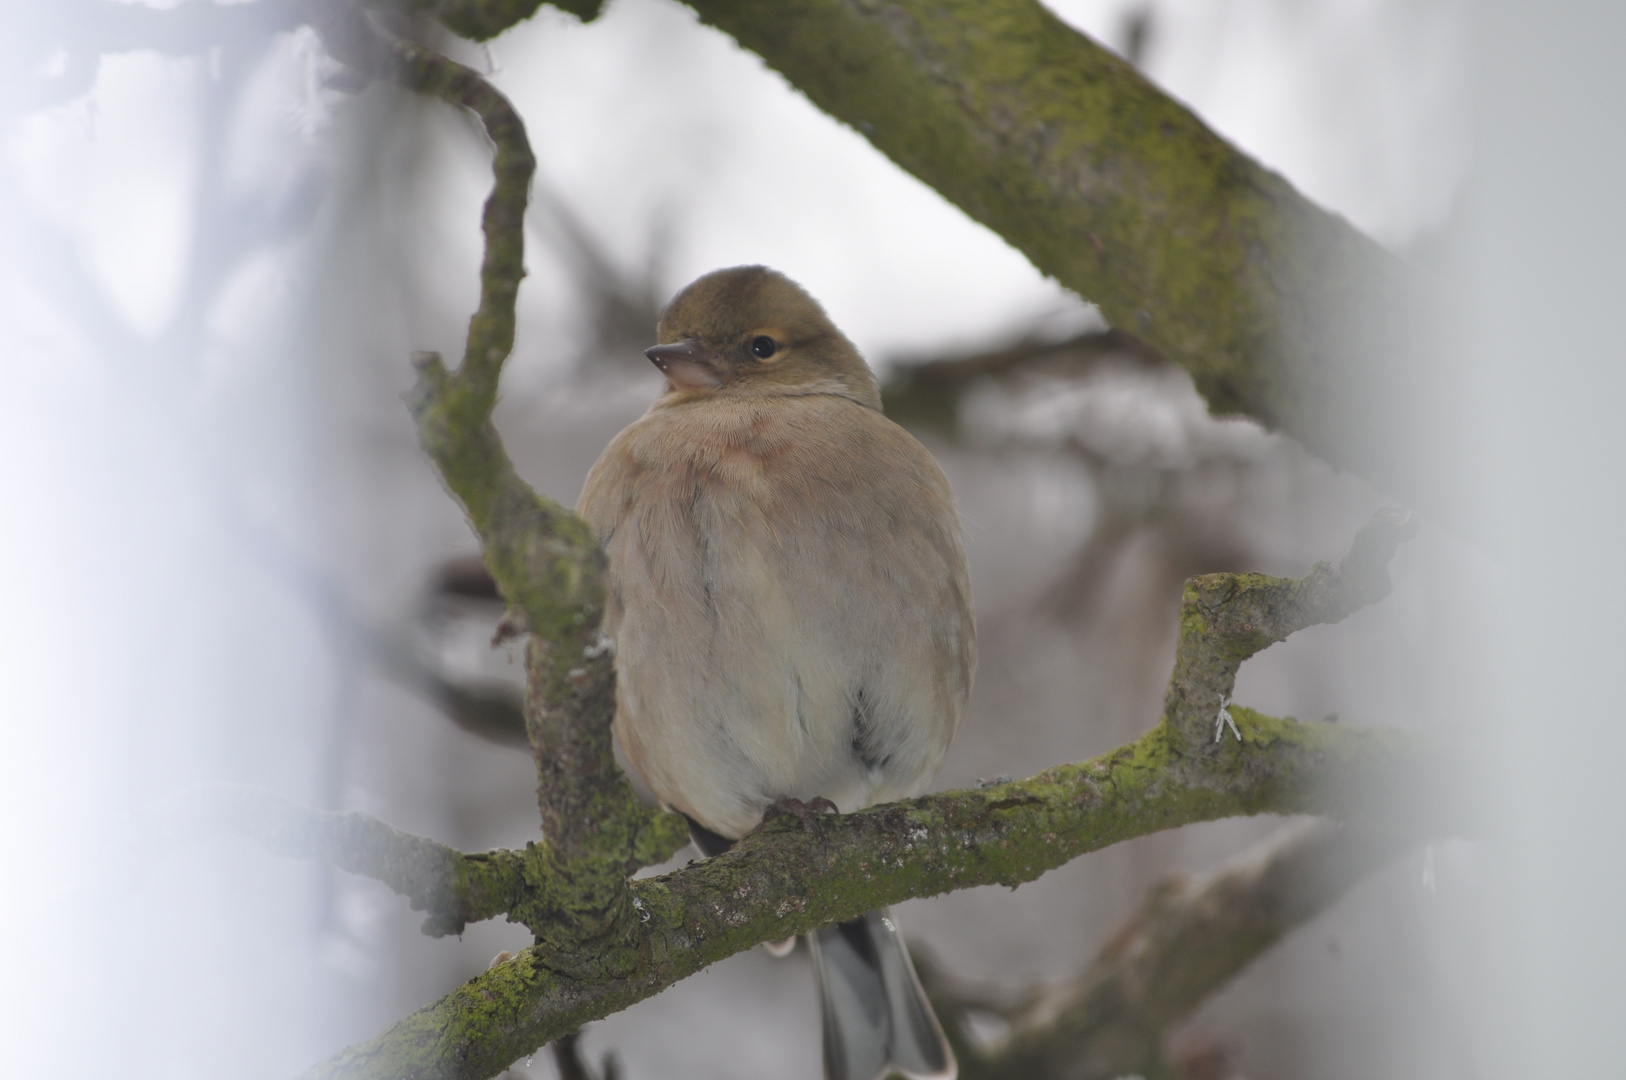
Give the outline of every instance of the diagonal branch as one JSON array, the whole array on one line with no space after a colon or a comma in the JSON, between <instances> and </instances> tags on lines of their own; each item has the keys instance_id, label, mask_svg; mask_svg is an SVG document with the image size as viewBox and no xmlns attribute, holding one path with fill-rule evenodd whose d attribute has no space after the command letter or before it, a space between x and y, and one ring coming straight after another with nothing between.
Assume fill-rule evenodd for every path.
<instances>
[{"instance_id":1,"label":"diagonal branch","mask_svg":"<svg viewBox=\"0 0 1626 1080\"><path fill-rule=\"evenodd\" d=\"M206 785L187 790L166 808L173 825L185 830L204 825L255 839L271 853L324 860L345 871L377 879L408 900L412 910L427 912L423 933L434 936L461 935L466 925L507 914L520 905L527 891L546 887L538 848L532 844L522 851L500 850L468 855L432 840L404 833L366 814L325 812L305 808L268 791L229 785Z\"/></svg>"},{"instance_id":2,"label":"diagonal branch","mask_svg":"<svg viewBox=\"0 0 1626 1080\"><path fill-rule=\"evenodd\" d=\"M1215 413L1245 413L1289 434L1335 464L1356 469L1388 490L1411 491L1418 483L1418 457L1431 428L1417 383L1425 371L1412 318L1427 284L1416 271L1231 145L1122 59L1066 25L1036 0L688 0L702 18L761 56L826 113L854 127L881 152L1024 253L1035 267L1096 305L1112 326L1136 335L1188 371Z\"/></svg>"},{"instance_id":3,"label":"diagonal branch","mask_svg":"<svg viewBox=\"0 0 1626 1080\"><path fill-rule=\"evenodd\" d=\"M1400 733L1272 718L1239 707L1235 714L1244 742L1225 745L1218 762L1181 758L1163 726L1105 756L998 787L930 796L845 815L815 816L806 824L778 817L724 855L633 885L638 919L620 942L582 942L574 969L564 972L553 954L558 944L528 949L403 1021L371 1043L351 1049L307 1074L310 1079L341 1076L484 1079L551 1040L634 1004L736 952L900 901L983 884L1020 885L1088 851L1193 822L1256 813L1308 813L1373 818L1408 829L1448 832L1463 828L1462 814L1435 796L1450 765L1444 749Z\"/></svg>"},{"instance_id":4,"label":"diagonal branch","mask_svg":"<svg viewBox=\"0 0 1626 1080\"><path fill-rule=\"evenodd\" d=\"M1165 699L1164 723L1179 736L1187 753L1210 753L1217 717L1229 698L1242 661L1302 628L1341 620L1389 594L1387 565L1400 543L1416 535L1421 523L1415 515L1384 508L1361 529L1351 549L1337 567L1320 562L1302 579L1283 579L1260 574L1209 574L1190 579L1184 589L1176 664Z\"/></svg>"},{"instance_id":5,"label":"diagonal branch","mask_svg":"<svg viewBox=\"0 0 1626 1080\"><path fill-rule=\"evenodd\" d=\"M1163 1074L1163 1037L1207 998L1294 929L1327 910L1362 881L1416 843L1415 834L1318 821L1292 827L1239 857L1198 886L1178 877L1152 887L1141 906L1079 977L1032 999L1011 1020L1010 1033L992 1050L980 1050L956 1030L956 1048L964 1080L1109 1080L1114 1076ZM963 1010L947 986L934 995L952 1019Z\"/></svg>"},{"instance_id":6,"label":"diagonal branch","mask_svg":"<svg viewBox=\"0 0 1626 1080\"><path fill-rule=\"evenodd\" d=\"M1293 436L1327 460L1358 471L1383 487L1446 505L1453 494L1422 476L1431 429L1422 336L1415 321L1430 284L1423 275L1233 146L1121 58L1065 24L1036 0L688 0L702 18L759 55L824 112L856 129L881 152L1023 252L1038 269L1098 306L1111 325L1138 336L1188 371L1216 413L1245 413ZM393 0L440 13L449 27L488 38L534 12L535 3L512 0Z\"/></svg>"}]
</instances>

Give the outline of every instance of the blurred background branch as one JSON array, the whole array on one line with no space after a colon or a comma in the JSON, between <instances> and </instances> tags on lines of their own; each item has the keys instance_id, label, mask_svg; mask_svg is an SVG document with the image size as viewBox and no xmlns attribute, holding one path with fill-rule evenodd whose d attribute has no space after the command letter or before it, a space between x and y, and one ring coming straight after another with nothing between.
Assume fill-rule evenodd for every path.
<instances>
[{"instance_id":1,"label":"blurred background branch","mask_svg":"<svg viewBox=\"0 0 1626 1080\"><path fill-rule=\"evenodd\" d=\"M940 1016L952 1018L951 1036L964 1080L1104 1080L1133 1074L1148 1078L1202 1076L1167 1059L1167 1035L1209 997L1282 938L1337 903L1355 887L1417 842L1412 835L1316 820L1291 826L1195 883L1182 876L1165 879L1148 891L1139 909L1116 931L1087 968L1068 980L1016 994L977 993L933 966L922 971ZM969 1023L971 1012L996 1014L1003 1030L994 1040L976 1040Z\"/></svg>"}]
</instances>

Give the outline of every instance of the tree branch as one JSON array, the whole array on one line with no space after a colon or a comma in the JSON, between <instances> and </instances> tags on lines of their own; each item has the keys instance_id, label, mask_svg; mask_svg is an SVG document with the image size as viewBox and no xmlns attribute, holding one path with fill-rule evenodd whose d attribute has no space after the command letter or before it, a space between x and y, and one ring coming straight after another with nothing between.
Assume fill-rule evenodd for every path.
<instances>
[{"instance_id":1,"label":"tree branch","mask_svg":"<svg viewBox=\"0 0 1626 1080\"><path fill-rule=\"evenodd\" d=\"M500 850L469 855L432 840L402 832L366 814L312 811L268 791L227 785L206 785L188 790L168 808L172 825L189 830L201 824L250 837L275 854L324 860L341 869L378 880L409 901L411 909L427 913L422 932L431 936L461 935L465 925L513 912L527 892L546 888L545 867L534 844L521 851Z\"/></svg>"},{"instance_id":2,"label":"tree branch","mask_svg":"<svg viewBox=\"0 0 1626 1080\"><path fill-rule=\"evenodd\" d=\"M1016 372L1049 374L1066 378L1078 378L1108 362L1131 362L1149 367L1167 362L1157 351L1131 335L1115 329L1087 332L1059 342L1022 341L993 351L958 358L896 364L882 390L885 414L906 427L929 430L942 438L957 439L961 436L959 404L967 389L984 380L1004 378Z\"/></svg>"},{"instance_id":3,"label":"tree branch","mask_svg":"<svg viewBox=\"0 0 1626 1080\"><path fill-rule=\"evenodd\" d=\"M1188 371L1215 413L1243 412L1290 434L1330 461L1356 470L1389 489L1410 492L1418 476L1415 451L1430 431L1414 388L1419 354L1409 316L1425 285L1411 269L1338 217L1308 202L1283 179L1231 146L1124 60L1059 21L1036 0L689 0L703 18L758 54L828 114L851 125L887 156L1022 251L1037 268L1097 305L1111 324L1142 338Z\"/></svg>"},{"instance_id":4,"label":"tree branch","mask_svg":"<svg viewBox=\"0 0 1626 1080\"><path fill-rule=\"evenodd\" d=\"M1191 740L1178 707L1139 741L1087 762L1053 768L1025 781L889 804L846 815L773 818L724 855L630 886L631 919L581 918L582 889L566 872L538 879L539 892L519 899L510 915L535 929L540 943L399 1024L368 1046L353 1048L309 1076L486 1077L535 1048L643 999L735 952L911 898L987 883L1019 885L1080 855L1127 839L1199 821L1256 813L1310 813L1362 819L1405 830L1460 831L1467 818L1443 796L1450 761L1444 747L1399 732L1269 717L1239 706L1231 710L1240 738ZM1381 563L1408 527L1393 514L1379 514L1337 570L1323 563L1298 582L1251 575L1210 575L1189 589L1175 671L1196 671L1206 680L1301 626L1348 613L1383 590Z\"/></svg>"},{"instance_id":5,"label":"tree branch","mask_svg":"<svg viewBox=\"0 0 1626 1080\"><path fill-rule=\"evenodd\" d=\"M1199 887L1179 876L1157 884L1084 972L1066 984L1033 996L1012 1016L1009 1034L991 1051L974 1046L958 1021L965 1007L939 977L933 997L948 1017L963 1080L1102 1080L1125 1075L1166 1076L1162 1045L1167 1032L1288 933L1331 907L1357 885L1417 842L1415 834L1318 821L1291 827L1228 864Z\"/></svg>"},{"instance_id":6,"label":"tree branch","mask_svg":"<svg viewBox=\"0 0 1626 1080\"><path fill-rule=\"evenodd\" d=\"M625 872L667 858L687 841L681 817L645 811L614 763L609 725L614 703L613 651L601 634L603 556L587 524L519 478L490 419L502 366L513 345L516 295L523 275L524 212L535 163L523 123L508 101L479 74L432 51L386 34L352 9L328 8L321 26L331 49L351 65L472 111L494 145L495 183L483 213L484 250L479 308L471 319L462 363L456 374L447 372L436 353L416 354L420 377L410 401L422 444L469 518L501 595L534 634L527 645L527 727L539 774L539 803L548 853L566 863L619 867L615 885L600 876L587 908L601 912L625 906ZM535 910L523 919L534 928L552 919Z\"/></svg>"},{"instance_id":7,"label":"tree branch","mask_svg":"<svg viewBox=\"0 0 1626 1080\"><path fill-rule=\"evenodd\" d=\"M1097 305L1112 325L1136 335L1188 370L1216 413L1243 412L1292 435L1329 461L1354 469L1392 491L1424 492L1438 504L1451 496L1418 474L1430 429L1419 382L1427 371L1413 314L1424 300L1427 283L1419 273L1228 143L1121 58L1064 24L1035 0L688 0L704 19L762 57L830 116L851 125L883 153L1023 252L1037 268ZM476 36L491 36L531 13L513 0L442 0Z\"/></svg>"},{"instance_id":8,"label":"tree branch","mask_svg":"<svg viewBox=\"0 0 1626 1080\"><path fill-rule=\"evenodd\" d=\"M1165 699L1164 724L1179 737L1184 753L1214 754L1220 710L1228 703L1241 662L1298 630L1313 625L1336 622L1389 594L1387 565L1399 544L1415 535L1421 525L1418 517L1395 509L1380 510L1359 532L1350 551L1337 567L1319 562L1304 579L1283 579L1260 574L1208 574L1191 579L1184 590L1176 664Z\"/></svg>"},{"instance_id":9,"label":"tree branch","mask_svg":"<svg viewBox=\"0 0 1626 1080\"><path fill-rule=\"evenodd\" d=\"M1237 707L1235 717L1244 739L1224 744L1217 762L1180 757L1162 726L1135 743L1087 762L1048 770L1028 780L980 790L945 793L844 815L816 816L807 824L777 817L726 854L632 886L638 918L621 940L588 940L577 945L567 972L558 960L562 937L548 928L548 945L526 950L404 1021L367 1046L354 1048L306 1075L332 1076L485 1078L542 1045L647 997L736 952L903 900L988 883L1018 885L1091 850L1193 822L1254 813L1305 813L1373 817L1446 832L1461 827L1461 816L1432 797L1448 764L1444 751L1399 733L1277 719Z\"/></svg>"}]
</instances>

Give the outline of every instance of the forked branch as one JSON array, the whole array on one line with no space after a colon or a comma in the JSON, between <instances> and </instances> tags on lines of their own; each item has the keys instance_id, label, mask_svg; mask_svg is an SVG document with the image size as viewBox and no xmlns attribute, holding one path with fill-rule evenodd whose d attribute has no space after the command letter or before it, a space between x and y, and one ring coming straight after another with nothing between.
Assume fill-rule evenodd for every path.
<instances>
[{"instance_id":1,"label":"forked branch","mask_svg":"<svg viewBox=\"0 0 1626 1080\"><path fill-rule=\"evenodd\" d=\"M1406 832L1313 820L1290 826L1198 883L1176 876L1153 886L1136 912L1116 931L1090 965L1075 978L1026 997L1023 1005L998 1008L1010 1029L991 1049L978 1046L967 1036L964 1013L987 1005L958 991L950 978L935 976L932 997L948 1024L964 1080L1101 1080L1130 1075L1170 1076L1164 1045L1166 1035L1202 1003L1285 936L1334 905L1369 875L1398 858L1418 838Z\"/></svg>"}]
</instances>

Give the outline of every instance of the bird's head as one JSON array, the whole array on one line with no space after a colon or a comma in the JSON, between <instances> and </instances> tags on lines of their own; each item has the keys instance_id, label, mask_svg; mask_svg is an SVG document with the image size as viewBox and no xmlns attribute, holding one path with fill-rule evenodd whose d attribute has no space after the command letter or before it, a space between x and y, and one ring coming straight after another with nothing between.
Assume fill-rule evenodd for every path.
<instances>
[{"instance_id":1,"label":"bird's head","mask_svg":"<svg viewBox=\"0 0 1626 1080\"><path fill-rule=\"evenodd\" d=\"M836 393L878 410L881 398L875 378L852 343L835 327L819 304L796 283L763 265L727 268L704 275L680 291L661 314L657 343L645 353L668 378L672 394L703 395L726 389L731 393Z\"/></svg>"}]
</instances>

